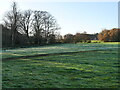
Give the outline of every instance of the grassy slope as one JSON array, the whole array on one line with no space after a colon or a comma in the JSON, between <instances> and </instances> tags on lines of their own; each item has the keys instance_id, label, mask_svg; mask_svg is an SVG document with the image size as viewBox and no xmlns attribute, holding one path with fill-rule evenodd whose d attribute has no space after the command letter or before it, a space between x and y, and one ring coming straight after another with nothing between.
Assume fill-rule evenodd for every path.
<instances>
[{"instance_id":1,"label":"grassy slope","mask_svg":"<svg viewBox=\"0 0 120 90\"><path fill-rule=\"evenodd\" d=\"M90 52L86 52L77 54L67 55L63 55L49 56L41 57L26 59L21 59L9 61L3 61L3 86L4 88L15 87L20 88L18 87L31 88L49 88L47 87L62 88L87 88L94 88L98 87L101 88L105 88L118 87L118 78L119 80L118 73L118 50L113 48L114 49L104 51Z\"/></svg>"}]
</instances>

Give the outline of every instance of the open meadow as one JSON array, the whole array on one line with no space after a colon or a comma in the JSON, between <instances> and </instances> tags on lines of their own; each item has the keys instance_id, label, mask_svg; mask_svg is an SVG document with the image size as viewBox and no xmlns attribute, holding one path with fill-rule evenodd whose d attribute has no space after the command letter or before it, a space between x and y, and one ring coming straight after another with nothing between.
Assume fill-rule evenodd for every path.
<instances>
[{"instance_id":1,"label":"open meadow","mask_svg":"<svg viewBox=\"0 0 120 90\"><path fill-rule=\"evenodd\" d=\"M118 75L119 64L118 49L120 44L116 43L80 43L76 44L64 44L50 45L35 47L24 48L8 49L4 49L1 54L3 59L2 62L2 87L5 88L118 88L119 86L119 73Z\"/></svg>"},{"instance_id":2,"label":"open meadow","mask_svg":"<svg viewBox=\"0 0 120 90\"><path fill-rule=\"evenodd\" d=\"M44 89L48 88L49 89L58 89L65 88L87 89L91 88L92 89L96 88L101 90L103 89L107 90L111 89L118 90L120 89L120 59L119 55L120 49L120 27L118 18L118 12L120 12L120 2L115 1L111 2L105 2L99 0L96 2L89 0L89 2L73 2L69 1L65 2L61 1L56 2L49 0L46 3L46 0L41 1L39 0L8 0L1 0L0 7L2 8L2 12L0 12L0 43L1 41L0 48L0 55L1 59L0 78L2 79L0 83L0 87L2 90L11 89L29 89Z\"/></svg>"}]
</instances>

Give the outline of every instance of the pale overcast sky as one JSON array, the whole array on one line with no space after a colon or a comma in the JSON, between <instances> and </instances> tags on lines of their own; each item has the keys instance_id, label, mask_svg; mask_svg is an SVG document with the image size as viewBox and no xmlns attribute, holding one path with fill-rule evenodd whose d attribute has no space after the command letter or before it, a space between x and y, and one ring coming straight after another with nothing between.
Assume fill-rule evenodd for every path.
<instances>
[{"instance_id":1,"label":"pale overcast sky","mask_svg":"<svg viewBox=\"0 0 120 90\"><path fill-rule=\"evenodd\" d=\"M28 10L26 9L36 10L47 11L53 15L56 19L58 24L60 25L61 29L60 31L62 35L69 33L75 34L77 32L81 32L86 31L86 32L91 34L92 33L99 33L101 30L106 28L107 29L117 28L118 26L118 2L113 0L111 0L112 2L107 1L105 2L94 2L94 0L92 2L88 2L85 0L87 2L46 2L41 2L38 0L4 0L0 2L0 23L2 23L2 19L4 15L5 12L10 10L12 2L12 1L16 1L20 10Z\"/></svg>"}]
</instances>

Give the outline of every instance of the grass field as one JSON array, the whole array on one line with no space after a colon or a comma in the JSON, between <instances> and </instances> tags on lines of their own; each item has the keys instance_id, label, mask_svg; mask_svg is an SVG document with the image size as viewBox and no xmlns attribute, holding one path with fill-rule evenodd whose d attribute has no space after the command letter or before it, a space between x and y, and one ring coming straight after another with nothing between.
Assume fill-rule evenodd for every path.
<instances>
[{"instance_id":1,"label":"grass field","mask_svg":"<svg viewBox=\"0 0 120 90\"><path fill-rule=\"evenodd\" d=\"M18 57L31 55L44 54L54 53L69 52L83 51L96 50L100 50L109 49L118 48L118 43L114 42L116 43L92 43L88 44L88 43L72 44L64 44L50 45L37 47L23 48L9 49L3 50L0 54L2 54L2 58L5 59L3 58Z\"/></svg>"},{"instance_id":2,"label":"grass field","mask_svg":"<svg viewBox=\"0 0 120 90\"><path fill-rule=\"evenodd\" d=\"M4 60L6 58L13 57L13 60L7 60L2 62L3 66L3 78L2 83L3 88L118 88L119 86L119 75L118 71L119 67L118 49L118 44L108 43L92 43L90 44L66 44L47 46L35 47L27 48L23 48L11 49L3 51L3 56ZM86 52L81 52L72 54L54 55L47 56L33 57L24 59L20 57L21 56L48 53L72 52L77 52L75 51L88 51ZM14 59L14 57L19 57L21 58L17 59ZM92 51L92 52L89 50L99 50L97 51Z\"/></svg>"}]
</instances>

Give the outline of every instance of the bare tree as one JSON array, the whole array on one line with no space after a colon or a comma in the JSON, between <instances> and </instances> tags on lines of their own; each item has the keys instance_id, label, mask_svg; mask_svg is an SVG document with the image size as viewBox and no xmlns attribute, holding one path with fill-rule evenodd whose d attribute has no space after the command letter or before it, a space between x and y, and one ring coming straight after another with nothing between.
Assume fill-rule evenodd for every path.
<instances>
[{"instance_id":1,"label":"bare tree","mask_svg":"<svg viewBox=\"0 0 120 90\"><path fill-rule=\"evenodd\" d=\"M54 35L55 35L55 31L59 29L60 29L59 25L58 25L56 20L50 13L46 12L44 12L44 14L43 18L44 24L45 36L47 40L48 43L49 41L48 42L49 36Z\"/></svg>"},{"instance_id":2,"label":"bare tree","mask_svg":"<svg viewBox=\"0 0 120 90\"><path fill-rule=\"evenodd\" d=\"M42 42L46 43L50 41L51 43L55 41L57 34L57 30L60 29L59 25L57 23L56 19L49 13L45 11L36 11L26 10L22 12L20 12L18 11L16 2L13 2L12 6L12 10L8 12L5 16L4 21L4 26L11 30L11 34L12 46L16 45L14 44L19 44L19 41L22 40L23 37L30 42L29 37L30 36L31 36L30 39L34 34L33 38L36 38L37 42L37 44L40 44ZM22 34L26 34L27 35L22 35ZM26 40L25 42L27 42ZM42 40L44 41L41 41Z\"/></svg>"},{"instance_id":3,"label":"bare tree","mask_svg":"<svg viewBox=\"0 0 120 90\"><path fill-rule=\"evenodd\" d=\"M42 11L34 11L34 16L33 23L33 27L35 34L34 34L37 40L37 44L40 44L40 40L42 36L40 35L43 33L41 33L43 30L43 18L42 20L44 12Z\"/></svg>"},{"instance_id":4,"label":"bare tree","mask_svg":"<svg viewBox=\"0 0 120 90\"><path fill-rule=\"evenodd\" d=\"M12 6L12 10L8 12L5 16L4 21L5 25L4 23L5 27L6 27L10 29L11 30L12 38L12 46L16 45L15 44L16 35L18 26L19 16L18 15L19 13L17 9L17 3L15 2L13 2Z\"/></svg>"},{"instance_id":5,"label":"bare tree","mask_svg":"<svg viewBox=\"0 0 120 90\"><path fill-rule=\"evenodd\" d=\"M20 30L24 31L27 36L27 37L29 41L29 32L32 26L32 12L34 11L30 10L28 10L24 11L24 12L20 14L19 25L19 30Z\"/></svg>"}]
</instances>

